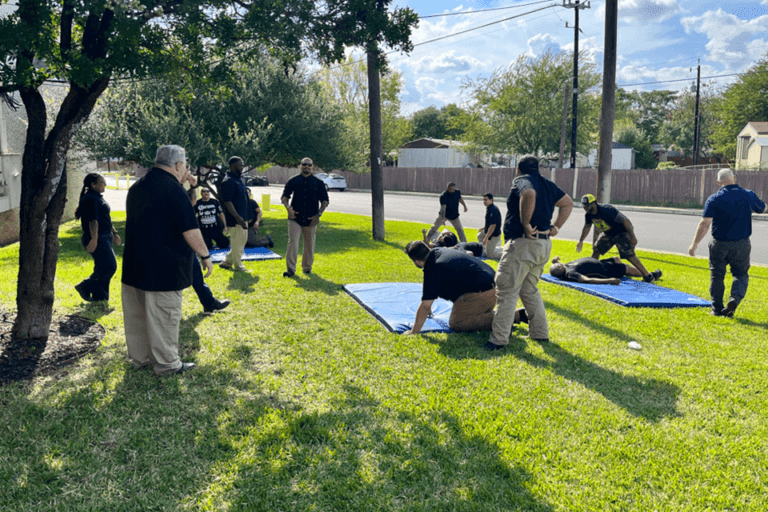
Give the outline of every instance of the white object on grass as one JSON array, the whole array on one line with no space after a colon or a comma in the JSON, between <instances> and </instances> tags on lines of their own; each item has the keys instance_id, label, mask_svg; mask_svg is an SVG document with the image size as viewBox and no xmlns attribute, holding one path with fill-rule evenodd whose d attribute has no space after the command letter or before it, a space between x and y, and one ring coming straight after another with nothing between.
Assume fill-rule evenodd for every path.
<instances>
[{"instance_id":1,"label":"white object on grass","mask_svg":"<svg viewBox=\"0 0 768 512\"><path fill-rule=\"evenodd\" d=\"M634 341L630 341L627 346L631 349L636 350L640 350L643 348L642 347L638 342Z\"/></svg>"}]
</instances>

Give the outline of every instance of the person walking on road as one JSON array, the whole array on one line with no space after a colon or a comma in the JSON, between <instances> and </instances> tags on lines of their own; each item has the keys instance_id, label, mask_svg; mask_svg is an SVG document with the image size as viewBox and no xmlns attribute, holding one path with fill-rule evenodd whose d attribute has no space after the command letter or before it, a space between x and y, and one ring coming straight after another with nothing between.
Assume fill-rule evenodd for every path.
<instances>
[{"instance_id":1,"label":"person walking on road","mask_svg":"<svg viewBox=\"0 0 768 512\"><path fill-rule=\"evenodd\" d=\"M539 175L539 159L532 155L525 155L519 161L516 175L507 200L507 210L504 226L505 243L495 278L497 294L497 308L493 322L492 334L484 347L488 350L497 350L507 346L514 321L518 297L522 300L528 319L530 339L540 342L549 342L549 334L545 308L538 286L544 265L548 262L552 245L550 238L555 236L571 214L573 207L572 199L551 181ZM556 206L558 210L556 218L551 220Z\"/></svg>"},{"instance_id":2,"label":"person walking on road","mask_svg":"<svg viewBox=\"0 0 768 512\"><path fill-rule=\"evenodd\" d=\"M747 293L749 277L752 225L752 213L765 213L768 209L765 204L753 191L739 187L731 169L721 169L718 173L717 182L721 188L707 199L692 243L688 251L690 256L694 256L699 244L711 227L712 239L709 244L710 292L712 303L711 315L731 317ZM730 267L733 278L729 300L724 308L723 301L725 288L724 281L727 266Z\"/></svg>"},{"instance_id":3,"label":"person walking on road","mask_svg":"<svg viewBox=\"0 0 768 512\"><path fill-rule=\"evenodd\" d=\"M436 236L441 227L446 224L446 221L450 221L453 225L461 242L467 242L466 237L459 216L459 203L463 206L465 214L467 211L467 207L461 195L454 182L449 182L446 191L441 194L440 199L441 208L437 218L428 233L428 237L431 241Z\"/></svg>"},{"instance_id":4,"label":"person walking on road","mask_svg":"<svg viewBox=\"0 0 768 512\"><path fill-rule=\"evenodd\" d=\"M300 238L303 238L304 246L302 261L302 269L305 274L311 274L314 261L314 253L316 232L320 217L329 204L329 197L324 183L318 178L312 174L313 162L310 158L306 157L301 160L301 172L288 180L284 188L281 200L288 213L288 241L286 255L286 270L283 274L284 277L292 277L296 271Z\"/></svg>"},{"instance_id":5,"label":"person walking on road","mask_svg":"<svg viewBox=\"0 0 768 512\"><path fill-rule=\"evenodd\" d=\"M617 209L609 204L598 204L593 194L587 194L582 197L581 202L585 212L585 223L578 243L576 247L576 252L581 252L584 240L594 224L596 230L600 231L600 235L593 247L592 258L598 259L615 245L619 252L620 258L628 260L642 275L644 281L651 283L661 277L662 273L659 269L651 273L647 270L635 253L635 248L637 241L632 223Z\"/></svg>"}]
</instances>

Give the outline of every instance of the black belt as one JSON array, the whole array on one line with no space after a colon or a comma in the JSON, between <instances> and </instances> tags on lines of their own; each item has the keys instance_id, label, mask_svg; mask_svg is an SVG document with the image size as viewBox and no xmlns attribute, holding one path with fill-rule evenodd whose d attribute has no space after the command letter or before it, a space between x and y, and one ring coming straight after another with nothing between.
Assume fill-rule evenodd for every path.
<instances>
[{"instance_id":1,"label":"black belt","mask_svg":"<svg viewBox=\"0 0 768 512\"><path fill-rule=\"evenodd\" d=\"M540 239L546 240L550 238L550 236L549 234L537 233L536 236L539 240Z\"/></svg>"}]
</instances>

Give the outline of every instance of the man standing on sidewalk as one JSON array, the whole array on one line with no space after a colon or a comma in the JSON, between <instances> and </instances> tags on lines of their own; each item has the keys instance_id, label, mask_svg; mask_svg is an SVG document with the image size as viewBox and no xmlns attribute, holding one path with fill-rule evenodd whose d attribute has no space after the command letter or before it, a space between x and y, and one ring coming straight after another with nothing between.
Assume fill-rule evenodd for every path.
<instances>
[{"instance_id":1,"label":"man standing on sidewalk","mask_svg":"<svg viewBox=\"0 0 768 512\"><path fill-rule=\"evenodd\" d=\"M539 174L539 160L534 155L525 155L518 163L517 172L507 200L507 210L504 226L505 244L495 277L497 296L497 309L494 317L491 337L484 347L488 350L498 350L508 345L515 314L518 298L522 300L528 319L530 339L541 342L549 342L549 334L544 303L538 288L538 282L550 255L552 246L550 237L555 236L571 214L573 203L570 197L552 182ZM556 206L559 213L552 223L552 216Z\"/></svg>"},{"instance_id":2,"label":"man standing on sidewalk","mask_svg":"<svg viewBox=\"0 0 768 512\"><path fill-rule=\"evenodd\" d=\"M248 222L250 218L250 212L248 206L248 198L246 188L242 181L241 176L244 166L243 159L234 155L229 161L229 171L219 187L219 196L225 206L225 220L230 231L231 249L224 261L218 265L222 268L248 272L241 260L247 240L248 228Z\"/></svg>"},{"instance_id":3,"label":"man standing on sidewalk","mask_svg":"<svg viewBox=\"0 0 768 512\"><path fill-rule=\"evenodd\" d=\"M752 233L751 213L765 213L768 209L765 204L753 191L741 188L736 183L735 177L730 169L722 169L718 172L717 183L721 188L707 200L692 243L688 251L690 256L695 256L695 251L711 226L712 230L712 239L709 244L710 282L710 292L712 303L711 315L731 317L746 294L748 288L751 244L749 238ZM729 264L733 278L729 302L723 307L725 269Z\"/></svg>"},{"instance_id":4,"label":"man standing on sidewalk","mask_svg":"<svg viewBox=\"0 0 768 512\"><path fill-rule=\"evenodd\" d=\"M312 174L313 161L307 157L301 160L301 173L290 178L285 185L281 200L288 213L288 241L286 255L286 264L287 268L282 276L287 277L295 276L298 254L300 237L304 239L304 247L302 261L302 269L305 274L311 274L314 258L315 236L320 217L329 204L329 200L325 184Z\"/></svg>"},{"instance_id":5,"label":"man standing on sidewalk","mask_svg":"<svg viewBox=\"0 0 768 512\"><path fill-rule=\"evenodd\" d=\"M620 258L628 260L641 274L645 282L652 283L662 276L662 272L658 269L652 273L648 272L637 256L634 249L637 243L637 239L635 235L633 226L629 219L610 204L598 204L593 194L587 194L582 197L581 202L585 212L585 223L576 249L577 253L582 250L583 242L594 224L596 230L600 230L600 235L593 247L592 258L598 259L615 245L619 252Z\"/></svg>"},{"instance_id":6,"label":"man standing on sidewalk","mask_svg":"<svg viewBox=\"0 0 768 512\"><path fill-rule=\"evenodd\" d=\"M156 375L179 373L195 368L195 364L180 362L178 341L183 289L191 286L195 252L200 256L208 277L212 271L210 256L202 237L189 199L181 184L188 178L184 147L171 145L158 148L154 167L129 190L126 201L127 214L122 275L122 299L126 341L129 357L134 367L139 368L152 365Z\"/></svg>"}]
</instances>

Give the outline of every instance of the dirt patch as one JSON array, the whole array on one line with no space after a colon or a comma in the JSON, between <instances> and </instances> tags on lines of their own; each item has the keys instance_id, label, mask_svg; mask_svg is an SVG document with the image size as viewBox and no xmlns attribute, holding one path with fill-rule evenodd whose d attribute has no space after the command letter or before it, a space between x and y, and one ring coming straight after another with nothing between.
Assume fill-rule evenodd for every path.
<instances>
[{"instance_id":1,"label":"dirt patch","mask_svg":"<svg viewBox=\"0 0 768 512\"><path fill-rule=\"evenodd\" d=\"M105 330L100 324L80 316L54 316L49 331L48 339L15 340L10 337L15 314L0 312L0 384L18 381L52 373L76 361L98 348L105 336Z\"/></svg>"}]
</instances>

